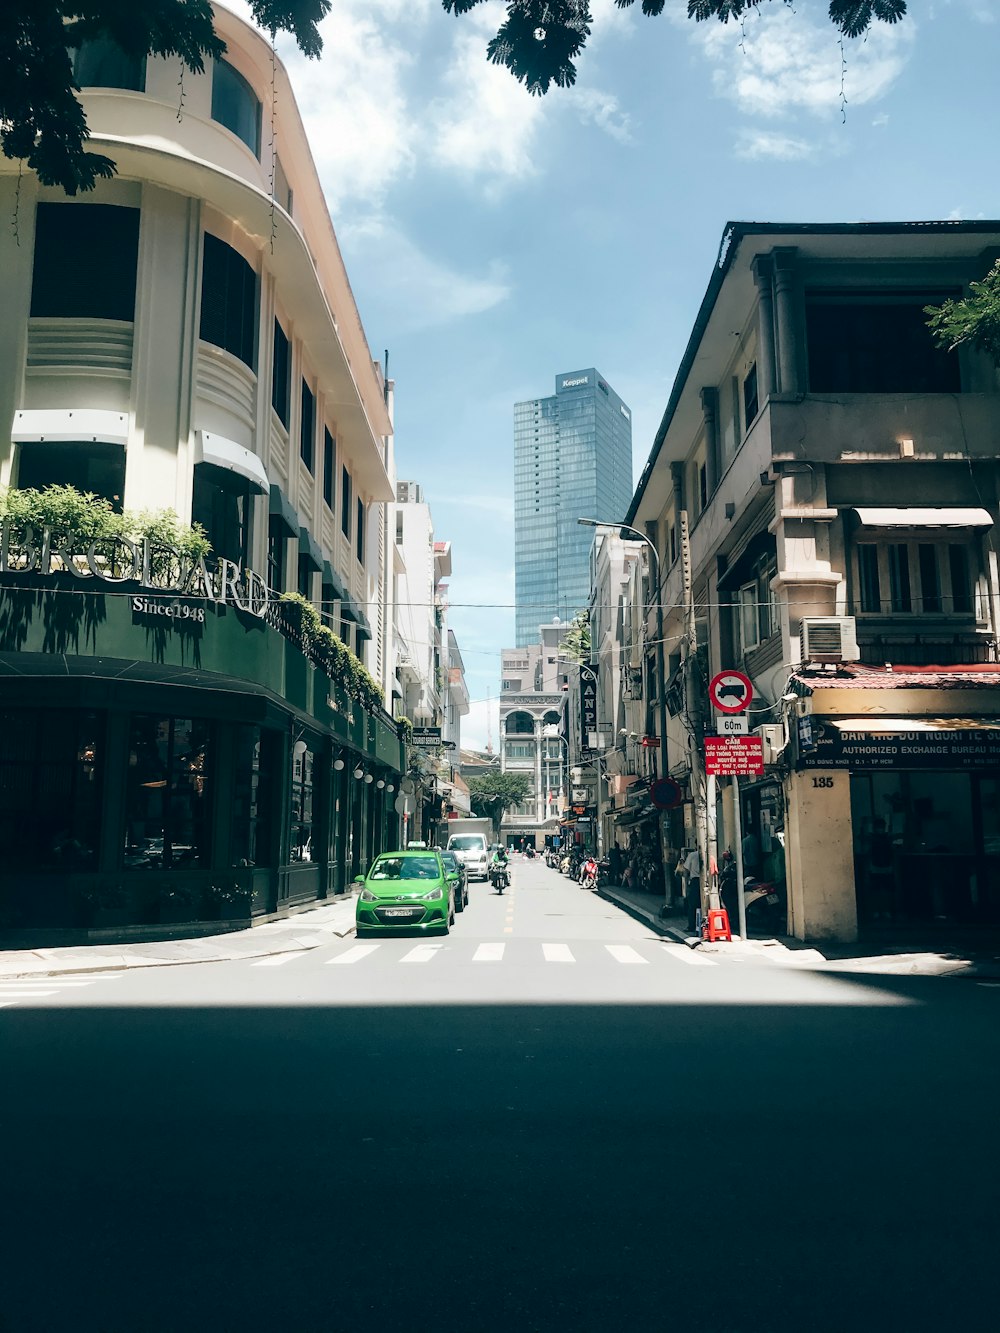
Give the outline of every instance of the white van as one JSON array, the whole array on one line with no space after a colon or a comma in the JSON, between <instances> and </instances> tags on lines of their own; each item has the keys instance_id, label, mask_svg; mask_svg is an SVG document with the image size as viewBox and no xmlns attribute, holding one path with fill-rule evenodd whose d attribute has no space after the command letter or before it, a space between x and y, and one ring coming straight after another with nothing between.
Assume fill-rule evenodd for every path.
<instances>
[{"instance_id":1,"label":"white van","mask_svg":"<svg viewBox=\"0 0 1000 1333\"><path fill-rule=\"evenodd\" d=\"M489 875L489 860L488 839L486 834L474 832L452 834L448 839L446 850L455 854L457 858L465 866L468 879L488 880Z\"/></svg>"}]
</instances>

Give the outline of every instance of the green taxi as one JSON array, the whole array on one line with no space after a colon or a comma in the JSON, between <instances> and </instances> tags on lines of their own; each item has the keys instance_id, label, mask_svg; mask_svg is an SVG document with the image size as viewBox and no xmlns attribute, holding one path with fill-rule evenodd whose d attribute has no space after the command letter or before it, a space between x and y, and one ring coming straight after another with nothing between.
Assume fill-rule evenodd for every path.
<instances>
[{"instance_id":1,"label":"green taxi","mask_svg":"<svg viewBox=\"0 0 1000 1333\"><path fill-rule=\"evenodd\" d=\"M381 853L365 876L359 876L355 882L359 890L356 908L356 934L358 938L395 931L414 929L422 933L448 933L455 919L455 897L459 877L449 873L437 851L421 849Z\"/></svg>"}]
</instances>

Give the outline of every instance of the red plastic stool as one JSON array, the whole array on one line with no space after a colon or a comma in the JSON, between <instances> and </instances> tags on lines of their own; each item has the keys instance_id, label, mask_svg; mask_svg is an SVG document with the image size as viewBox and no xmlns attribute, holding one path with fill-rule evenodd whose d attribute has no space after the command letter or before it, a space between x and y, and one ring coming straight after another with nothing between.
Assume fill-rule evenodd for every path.
<instances>
[{"instance_id":1,"label":"red plastic stool","mask_svg":"<svg viewBox=\"0 0 1000 1333\"><path fill-rule=\"evenodd\" d=\"M726 940L732 942L732 935L728 915L724 909L709 909L705 927L706 937L709 941Z\"/></svg>"}]
</instances>

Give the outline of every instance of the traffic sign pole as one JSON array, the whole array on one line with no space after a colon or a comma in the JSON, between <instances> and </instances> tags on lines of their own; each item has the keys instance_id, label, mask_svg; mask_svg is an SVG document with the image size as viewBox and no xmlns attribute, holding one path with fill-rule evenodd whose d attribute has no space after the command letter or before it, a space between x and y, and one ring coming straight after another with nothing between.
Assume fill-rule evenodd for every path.
<instances>
[{"instance_id":1,"label":"traffic sign pole","mask_svg":"<svg viewBox=\"0 0 1000 1333\"><path fill-rule=\"evenodd\" d=\"M735 774L732 778L735 808L734 820L735 826L735 854L738 900L739 932L742 940L747 940L746 909L746 901L742 852L742 816L739 777Z\"/></svg>"}]
</instances>

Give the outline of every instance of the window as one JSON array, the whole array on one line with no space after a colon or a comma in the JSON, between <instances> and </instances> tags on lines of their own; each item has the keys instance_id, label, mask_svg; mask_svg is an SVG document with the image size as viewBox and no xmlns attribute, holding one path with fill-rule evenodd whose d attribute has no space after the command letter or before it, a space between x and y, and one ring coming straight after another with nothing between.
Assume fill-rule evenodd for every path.
<instances>
[{"instance_id":1,"label":"window","mask_svg":"<svg viewBox=\"0 0 1000 1333\"><path fill-rule=\"evenodd\" d=\"M350 537L352 489L352 484L350 475L345 465L342 469L341 526L344 536Z\"/></svg>"},{"instance_id":2,"label":"window","mask_svg":"<svg viewBox=\"0 0 1000 1333\"><path fill-rule=\"evenodd\" d=\"M857 609L866 614L944 614L971 615L976 613L973 547L964 544L900 539L892 541L866 541L857 543Z\"/></svg>"},{"instance_id":3,"label":"window","mask_svg":"<svg viewBox=\"0 0 1000 1333\"><path fill-rule=\"evenodd\" d=\"M285 591L285 577L288 536L287 528L282 518L277 515L270 515L268 529L267 574L269 588L276 592Z\"/></svg>"},{"instance_id":4,"label":"window","mask_svg":"<svg viewBox=\"0 0 1000 1333\"><path fill-rule=\"evenodd\" d=\"M307 554L300 553L298 560L298 575L297 590L301 596L311 601L312 597L313 576L315 569L312 558Z\"/></svg>"},{"instance_id":5,"label":"window","mask_svg":"<svg viewBox=\"0 0 1000 1333\"><path fill-rule=\"evenodd\" d=\"M810 393L956 392L960 391L959 358L935 346L922 308L957 292L876 294L860 294L812 293L807 297L806 318Z\"/></svg>"},{"instance_id":6,"label":"window","mask_svg":"<svg viewBox=\"0 0 1000 1333\"><path fill-rule=\"evenodd\" d=\"M676 529L672 524L669 529L669 555L671 563L675 562L677 555L677 546Z\"/></svg>"},{"instance_id":7,"label":"window","mask_svg":"<svg viewBox=\"0 0 1000 1333\"><path fill-rule=\"evenodd\" d=\"M251 369L256 370L257 296L257 274L236 250L210 233L206 233L204 239L200 328L201 339L230 352Z\"/></svg>"},{"instance_id":8,"label":"window","mask_svg":"<svg viewBox=\"0 0 1000 1333\"><path fill-rule=\"evenodd\" d=\"M17 489L42 490L51 485L69 485L83 493L91 493L109 502L116 512L122 512L125 474L125 450L117 445L89 441L48 443L42 442L22 443L19 448Z\"/></svg>"},{"instance_id":9,"label":"window","mask_svg":"<svg viewBox=\"0 0 1000 1333\"><path fill-rule=\"evenodd\" d=\"M859 584L861 611L868 613L876 613L881 611L881 599L878 548L871 544L860 544L858 548L859 570Z\"/></svg>"},{"instance_id":10,"label":"window","mask_svg":"<svg viewBox=\"0 0 1000 1333\"><path fill-rule=\"evenodd\" d=\"M237 729L235 753L233 799L230 827L230 864L235 867L268 866L275 864L276 843L273 815L273 774L280 772L279 739L277 733L252 726L241 726Z\"/></svg>"},{"instance_id":11,"label":"window","mask_svg":"<svg viewBox=\"0 0 1000 1333\"><path fill-rule=\"evenodd\" d=\"M277 319L274 322L274 341L272 367L272 406L280 421L287 429L289 425L290 409L291 350L289 341Z\"/></svg>"},{"instance_id":12,"label":"window","mask_svg":"<svg viewBox=\"0 0 1000 1333\"><path fill-rule=\"evenodd\" d=\"M708 505L707 465L703 463L699 466L698 475L699 507L699 512L703 512Z\"/></svg>"},{"instance_id":13,"label":"window","mask_svg":"<svg viewBox=\"0 0 1000 1333\"><path fill-rule=\"evenodd\" d=\"M356 527L355 531L356 555L359 562L364 564L365 546L365 507L363 501L359 498L356 503Z\"/></svg>"},{"instance_id":14,"label":"window","mask_svg":"<svg viewBox=\"0 0 1000 1333\"><path fill-rule=\"evenodd\" d=\"M246 565L251 542L252 499L249 482L241 476L209 463L195 465L193 490L192 521L203 526L211 543L214 557L227 559L242 565Z\"/></svg>"},{"instance_id":15,"label":"window","mask_svg":"<svg viewBox=\"0 0 1000 1333\"><path fill-rule=\"evenodd\" d=\"M300 456L311 474L314 470L315 408L315 397L304 378L301 385L300 438Z\"/></svg>"},{"instance_id":16,"label":"window","mask_svg":"<svg viewBox=\"0 0 1000 1333\"><path fill-rule=\"evenodd\" d=\"M260 154L261 104L248 81L228 62L216 59L213 72L211 118L226 127L248 146L257 158Z\"/></svg>"},{"instance_id":17,"label":"window","mask_svg":"<svg viewBox=\"0 0 1000 1333\"><path fill-rule=\"evenodd\" d=\"M506 755L508 760L529 760L533 758L534 748L532 744L520 742L508 742L506 746Z\"/></svg>"},{"instance_id":18,"label":"window","mask_svg":"<svg viewBox=\"0 0 1000 1333\"><path fill-rule=\"evenodd\" d=\"M353 649L352 623L342 614L340 624L340 638L348 648Z\"/></svg>"},{"instance_id":19,"label":"window","mask_svg":"<svg viewBox=\"0 0 1000 1333\"><path fill-rule=\"evenodd\" d=\"M754 361L749 368L743 382L743 417L746 429L748 432L758 412L758 382L756 362Z\"/></svg>"},{"instance_id":20,"label":"window","mask_svg":"<svg viewBox=\"0 0 1000 1333\"><path fill-rule=\"evenodd\" d=\"M134 320L140 210L110 205L41 203L37 204L30 315L34 317L85 318L130 321Z\"/></svg>"},{"instance_id":21,"label":"window","mask_svg":"<svg viewBox=\"0 0 1000 1333\"><path fill-rule=\"evenodd\" d=\"M770 583L777 571L776 552L764 552L752 564L753 578L738 589L736 607L736 627L741 655L766 642L778 628L771 599Z\"/></svg>"},{"instance_id":22,"label":"window","mask_svg":"<svg viewBox=\"0 0 1000 1333\"><path fill-rule=\"evenodd\" d=\"M131 717L126 788L125 870L190 868L209 865L211 751L209 744L209 723L203 720L139 715Z\"/></svg>"},{"instance_id":23,"label":"window","mask_svg":"<svg viewBox=\"0 0 1000 1333\"><path fill-rule=\"evenodd\" d=\"M396 533L395 540L397 545L402 544L404 539L404 516L402 511L398 510L396 514Z\"/></svg>"},{"instance_id":24,"label":"window","mask_svg":"<svg viewBox=\"0 0 1000 1333\"><path fill-rule=\"evenodd\" d=\"M19 708L0 712L0 854L6 872L51 870L60 874L97 869L101 823L104 720L100 713Z\"/></svg>"},{"instance_id":25,"label":"window","mask_svg":"<svg viewBox=\"0 0 1000 1333\"><path fill-rule=\"evenodd\" d=\"M315 762L315 752L305 740L297 740L293 746L290 791L290 833L289 856L292 862L312 862L318 858L313 839L313 777Z\"/></svg>"},{"instance_id":26,"label":"window","mask_svg":"<svg viewBox=\"0 0 1000 1333\"><path fill-rule=\"evenodd\" d=\"M325 427L324 432L323 461L323 492L324 502L331 511L335 511L335 485L336 447L334 438L329 429Z\"/></svg>"},{"instance_id":27,"label":"window","mask_svg":"<svg viewBox=\"0 0 1000 1333\"><path fill-rule=\"evenodd\" d=\"M141 91L145 89L145 57L128 55L112 38L103 37L84 41L71 54L74 78L79 88L111 88Z\"/></svg>"}]
</instances>

